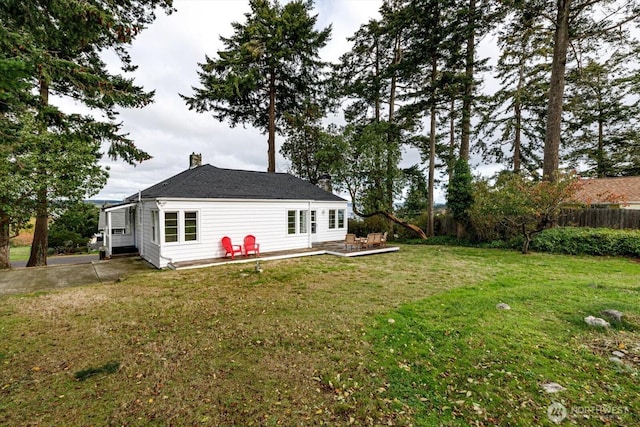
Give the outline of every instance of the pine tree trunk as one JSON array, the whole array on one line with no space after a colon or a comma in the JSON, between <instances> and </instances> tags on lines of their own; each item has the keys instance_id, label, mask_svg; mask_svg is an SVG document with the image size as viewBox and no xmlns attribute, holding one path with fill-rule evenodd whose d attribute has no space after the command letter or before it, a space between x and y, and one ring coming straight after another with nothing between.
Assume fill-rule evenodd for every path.
<instances>
[{"instance_id":1,"label":"pine tree trunk","mask_svg":"<svg viewBox=\"0 0 640 427\"><path fill-rule=\"evenodd\" d=\"M47 266L48 232L48 204L46 194L46 189L42 189L38 191L37 198L36 219L33 240L29 259L26 266L28 267L39 266Z\"/></svg>"},{"instance_id":2,"label":"pine tree trunk","mask_svg":"<svg viewBox=\"0 0 640 427\"><path fill-rule=\"evenodd\" d=\"M36 220L32 245L29 259L26 266L28 267L39 266L46 266L47 262L46 258L48 245L48 197L46 184L39 184L42 186L37 190L36 197ZM46 108L48 104L49 90L49 84L46 78L41 75L39 93L40 91L40 103L42 107ZM47 133L46 124L42 120L40 124L42 134ZM46 171L39 167L38 172L42 179L46 175ZM46 147L39 146L41 156L45 156Z\"/></svg>"},{"instance_id":3,"label":"pine tree trunk","mask_svg":"<svg viewBox=\"0 0 640 427\"><path fill-rule=\"evenodd\" d=\"M429 237L434 237L434 195L435 169L435 159L436 133L437 123L436 118L437 110L435 100L435 95L433 98L430 114L430 137L429 160L428 182L427 211L428 218L426 235ZM431 83L432 90L435 90L438 72L437 59L434 55L432 62Z\"/></svg>"},{"instance_id":4,"label":"pine tree trunk","mask_svg":"<svg viewBox=\"0 0 640 427\"><path fill-rule=\"evenodd\" d=\"M275 100L276 94L275 79L276 79L274 70L272 70L270 76L269 98L268 117L268 172L275 173L275 124Z\"/></svg>"},{"instance_id":5,"label":"pine tree trunk","mask_svg":"<svg viewBox=\"0 0 640 427\"><path fill-rule=\"evenodd\" d=\"M4 212L0 212L0 270L7 269L11 269L10 256L10 248L9 244L10 238L10 218Z\"/></svg>"},{"instance_id":6,"label":"pine tree trunk","mask_svg":"<svg viewBox=\"0 0 640 427\"><path fill-rule=\"evenodd\" d=\"M455 120L456 116L455 109L455 98L452 97L450 105L449 131L449 151L448 156L449 156L447 168L448 178L448 182L452 181L455 162L455 150L456 146L455 141Z\"/></svg>"},{"instance_id":7,"label":"pine tree trunk","mask_svg":"<svg viewBox=\"0 0 640 427\"><path fill-rule=\"evenodd\" d=\"M548 98L543 164L543 179L552 182L556 182L559 165L559 154L561 134L561 124L563 108L563 100L565 81L566 60L569 41L569 20L570 0L558 0L558 4L556 28L554 35L554 45L551 76Z\"/></svg>"},{"instance_id":8,"label":"pine tree trunk","mask_svg":"<svg viewBox=\"0 0 640 427\"><path fill-rule=\"evenodd\" d=\"M471 124L471 114L473 93L474 79L475 38L475 17L476 11L475 0L469 0L469 15L468 30L466 52L466 59L464 92L462 114L462 126L460 152L460 158L469 161Z\"/></svg>"},{"instance_id":9,"label":"pine tree trunk","mask_svg":"<svg viewBox=\"0 0 640 427\"><path fill-rule=\"evenodd\" d=\"M604 124L601 118L598 121L598 131L597 154L597 177L602 178L607 176L606 170L607 168L605 164L604 141Z\"/></svg>"},{"instance_id":10,"label":"pine tree trunk","mask_svg":"<svg viewBox=\"0 0 640 427\"><path fill-rule=\"evenodd\" d=\"M521 58L519 65L519 73L517 87L517 94L514 103L514 111L516 123L514 132L515 132L514 138L513 171L515 173L519 173L521 169L521 144L522 122L522 94L525 77L525 66L524 59ZM525 41L523 39L521 50L524 50Z\"/></svg>"},{"instance_id":11,"label":"pine tree trunk","mask_svg":"<svg viewBox=\"0 0 640 427\"><path fill-rule=\"evenodd\" d=\"M397 143L397 132L393 125L395 118L395 103L397 87L397 76L395 70L391 79L390 88L388 118L389 126L387 132L387 151L395 150ZM387 155L386 178L387 208L389 212L393 212L393 191L394 187L393 170L396 166L395 161L395 156ZM396 66L400 63L401 55L400 34L397 34L395 40L393 65ZM393 224L389 221L389 229L393 230Z\"/></svg>"}]
</instances>

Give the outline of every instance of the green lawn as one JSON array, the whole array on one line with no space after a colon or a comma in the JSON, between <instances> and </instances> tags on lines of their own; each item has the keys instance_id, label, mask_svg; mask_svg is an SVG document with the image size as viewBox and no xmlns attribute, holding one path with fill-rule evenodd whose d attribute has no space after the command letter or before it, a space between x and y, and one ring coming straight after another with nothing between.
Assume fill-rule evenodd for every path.
<instances>
[{"instance_id":1,"label":"green lawn","mask_svg":"<svg viewBox=\"0 0 640 427\"><path fill-rule=\"evenodd\" d=\"M15 247L10 247L10 261L14 262L17 261L28 261L30 254L30 246L19 246ZM66 256L84 255L91 254L96 254L99 252L95 249L94 251L84 252L73 255L63 255Z\"/></svg>"},{"instance_id":2,"label":"green lawn","mask_svg":"<svg viewBox=\"0 0 640 427\"><path fill-rule=\"evenodd\" d=\"M30 246L19 246L15 247L11 247L10 250L10 261L25 261L29 259L30 253Z\"/></svg>"},{"instance_id":3,"label":"green lawn","mask_svg":"<svg viewBox=\"0 0 640 427\"><path fill-rule=\"evenodd\" d=\"M230 265L197 270L156 272L134 276L117 283L0 299L0 425L348 425L553 425L546 413L552 402L562 403L568 412L563 425L640 425L640 263L633 260L535 254L524 256L516 252L432 246L401 246L401 252L348 259L324 256L261 263L262 274L254 273L254 265ZM624 312L623 322L603 331L586 326L582 318L613 308ZM542 383L559 382L567 390L551 395L542 391ZM625 352L625 367L609 362L612 350ZM511 310L496 310L499 302L509 303Z\"/></svg>"}]
</instances>

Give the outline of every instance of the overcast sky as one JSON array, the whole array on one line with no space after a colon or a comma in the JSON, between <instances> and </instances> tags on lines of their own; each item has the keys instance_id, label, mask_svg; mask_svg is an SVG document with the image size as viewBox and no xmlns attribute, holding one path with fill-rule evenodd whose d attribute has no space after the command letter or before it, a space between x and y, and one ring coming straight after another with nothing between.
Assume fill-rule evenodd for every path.
<instances>
[{"instance_id":1,"label":"overcast sky","mask_svg":"<svg viewBox=\"0 0 640 427\"><path fill-rule=\"evenodd\" d=\"M233 34L231 22L245 22L245 14L250 12L249 2L244 0L173 0L177 12L168 16L159 11L155 22L142 32L133 43L130 50L134 63L139 67L133 75L137 84L148 90L155 90L155 102L145 108L122 110L118 118L137 146L149 153L153 158L135 166L104 158L102 163L111 169L107 184L93 199L120 200L188 168L189 156L192 152L201 153L203 162L222 168L267 171L267 135L249 126L231 128L228 123L215 120L209 113L199 113L189 110L178 94L193 95L192 86L200 87L197 72L206 55L216 59L218 50L224 49L219 36L229 37ZM318 29L332 25L331 40L320 53L325 61L335 62L352 47L346 39L355 33L362 24L378 17L382 0L315 0L314 5ZM288 161L278 154L284 138L276 135L276 171L288 172ZM420 162L420 156L416 149L406 149L401 166L406 167ZM495 57L494 41L488 39L480 42L480 56ZM497 170L496 165L480 165L471 161L474 173L491 174ZM120 63L116 60L111 61L108 54L105 58L113 73L120 73ZM69 105L68 101L60 100L61 107L84 111L83 105ZM444 191L437 187L434 195L437 203L444 203Z\"/></svg>"},{"instance_id":2,"label":"overcast sky","mask_svg":"<svg viewBox=\"0 0 640 427\"><path fill-rule=\"evenodd\" d=\"M137 83L149 90L155 90L155 103L141 109L122 110L118 118L137 146L151 154L153 158L134 167L120 161L102 160L111 169L108 183L94 199L110 199L119 200L188 168L188 156L193 152L202 154L203 163L225 168L267 171L267 136L249 126L232 128L225 122L218 122L209 114L190 111L178 94L192 95L192 86L199 86L197 75L198 63L203 62L206 54L214 58L222 47L219 36L231 36L231 22L244 22L244 14L250 11L248 1L236 0L175 0L176 12L168 16L160 11L156 21L140 34L131 47L133 62L140 67L134 74ZM349 49L348 37L370 19L377 18L381 0L315 0L315 11L318 16L318 26L324 28L331 23L333 29L331 40L321 52L323 60L335 61ZM277 172L287 172L288 162L277 152L276 167ZM284 138L277 136L275 149L279 151Z\"/></svg>"}]
</instances>

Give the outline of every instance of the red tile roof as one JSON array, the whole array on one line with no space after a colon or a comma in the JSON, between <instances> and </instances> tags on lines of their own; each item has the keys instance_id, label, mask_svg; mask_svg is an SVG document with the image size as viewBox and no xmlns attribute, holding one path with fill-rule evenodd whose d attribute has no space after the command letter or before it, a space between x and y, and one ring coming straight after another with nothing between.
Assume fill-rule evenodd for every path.
<instances>
[{"instance_id":1,"label":"red tile roof","mask_svg":"<svg viewBox=\"0 0 640 427\"><path fill-rule=\"evenodd\" d=\"M632 202L640 202L640 176L632 177L593 178L583 178L580 180L581 184L574 198L581 203L590 204L617 203L624 204Z\"/></svg>"}]
</instances>

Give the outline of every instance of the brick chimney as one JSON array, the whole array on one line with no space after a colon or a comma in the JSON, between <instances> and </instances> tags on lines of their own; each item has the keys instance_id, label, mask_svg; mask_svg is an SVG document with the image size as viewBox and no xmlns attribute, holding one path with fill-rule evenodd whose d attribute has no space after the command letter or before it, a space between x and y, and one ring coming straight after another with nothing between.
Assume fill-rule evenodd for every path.
<instances>
[{"instance_id":1,"label":"brick chimney","mask_svg":"<svg viewBox=\"0 0 640 427\"><path fill-rule=\"evenodd\" d=\"M189 169L192 169L196 167L201 166L202 162L202 157L201 153L197 154L196 153L192 153L189 157Z\"/></svg>"},{"instance_id":2,"label":"brick chimney","mask_svg":"<svg viewBox=\"0 0 640 427\"><path fill-rule=\"evenodd\" d=\"M332 193L331 176L327 174L323 174L325 175L321 175L318 179L318 186L326 191Z\"/></svg>"}]
</instances>

